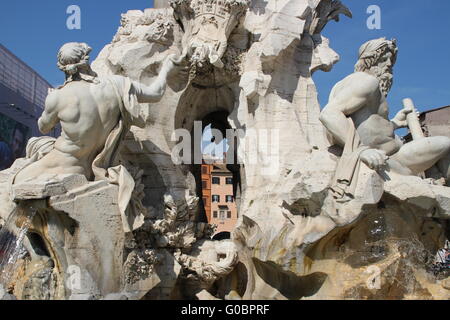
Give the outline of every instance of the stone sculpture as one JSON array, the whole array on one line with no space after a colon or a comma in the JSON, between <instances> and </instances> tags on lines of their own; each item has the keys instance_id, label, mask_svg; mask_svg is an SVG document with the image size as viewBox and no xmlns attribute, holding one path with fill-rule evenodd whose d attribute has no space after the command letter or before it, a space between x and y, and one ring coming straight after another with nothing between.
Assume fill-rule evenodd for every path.
<instances>
[{"instance_id":1,"label":"stone sculpture","mask_svg":"<svg viewBox=\"0 0 450 320\"><path fill-rule=\"evenodd\" d=\"M433 278L427 263L447 241L450 215L450 188L435 184L413 175L437 162L446 169L444 157L449 139L422 137L413 123L412 102L406 101L406 107L392 123L387 120L386 96L392 81L392 68L397 54L395 42L381 39L363 45L356 72L336 86L322 115L312 74L321 71L330 72L340 57L330 46L330 41L321 34L329 22L352 14L344 4L337 0L221 1L176 0L146 11L132 10L122 15L121 24L112 42L104 48L89 69L87 59L88 46L71 44L62 51L80 51L80 58L59 64L69 77L60 92L77 92L78 87L108 88L96 110L105 104L115 114L99 127L98 138L86 153L82 163L66 161L53 168L46 162L56 157L61 143L74 139L70 123L74 108L65 108L58 116L67 132L57 141L46 138L30 139L26 159L19 159L10 169L0 172L0 214L7 228L15 208L34 209L36 213L23 244L25 254L18 259L16 274L0 295L13 294L20 299L431 299L449 298L448 285L444 278ZM173 163L173 151L178 142L174 131L193 132L197 121L213 121L222 129L273 133L258 138L254 146L266 141L267 147L236 154L240 162L230 165L236 181L234 187L239 213L239 221L229 240L217 242L210 239L214 229L203 219L201 181L197 163ZM429 162L422 158L411 166L400 159L402 151L417 150L424 143L437 152ZM394 129L405 125L407 118L415 140L403 146L394 134ZM354 110L341 111L341 99L358 102ZM50 109L41 122L42 129L54 123ZM371 285L373 270L378 271L381 281L378 290ZM51 93L48 101L57 100L59 94ZM265 161L253 163L251 158Z\"/></svg>"},{"instance_id":2,"label":"stone sculpture","mask_svg":"<svg viewBox=\"0 0 450 320\"><path fill-rule=\"evenodd\" d=\"M397 58L397 46L395 40L390 41L383 38L367 42L361 46L359 53L359 59L355 67L355 72L336 84L330 95L330 101L321 113L320 119L337 143L344 148L344 153L337 169L335 185L332 190L341 198L347 195L354 195L356 184L352 177L358 177L359 160L375 170L381 170L386 164L389 169L401 174L410 175L417 175L429 169L443 158L442 171L446 178L449 171L447 158L450 157L450 139L446 137L430 137L417 140L405 144L395 135L394 131L399 128L408 127L407 115L415 111L410 108L403 108L392 121L388 120L389 110L386 99L393 82L393 68Z\"/></svg>"},{"instance_id":3,"label":"stone sculpture","mask_svg":"<svg viewBox=\"0 0 450 320\"><path fill-rule=\"evenodd\" d=\"M50 93L47 98L44 112L38 122L40 131L45 134L51 131L57 124L61 122L62 136L54 143L54 149L41 159L28 165L16 174L13 183L18 184L35 179L42 175L79 174L83 175L89 180L104 180L119 185L119 206L123 215L125 232L129 232L137 228L143 221L142 213L136 212L128 214L135 216L126 216L126 212L135 184L133 178L124 166L119 164L119 146L131 125L142 126L146 125L138 104L159 101L165 93L167 76L175 69L174 57L169 57L162 66L158 77L153 84L149 87L122 77L99 78L90 68L89 55L92 49L85 43L68 43L61 48L58 54L58 67L66 74L66 81L64 85ZM69 105L66 101L73 101Z\"/></svg>"},{"instance_id":4,"label":"stone sculpture","mask_svg":"<svg viewBox=\"0 0 450 320\"><path fill-rule=\"evenodd\" d=\"M191 220L191 214L198 207L194 198L188 208L179 209L172 202L173 213L163 220L144 226L146 209L142 204L141 172L120 158L120 146L131 125L144 126L145 122L139 103L157 102L163 95L166 88L166 80L182 60L175 62L174 55L169 55L164 61L158 76L151 86L146 86L124 77L114 76L103 78L91 70L89 63L90 47L83 43L70 43L63 46L58 55L58 66L66 75L66 83L48 95L44 112L39 121L40 130L45 134L60 121L63 134L57 139L45 137L31 139L27 147L27 158L19 160L7 175L8 188L2 190L6 200L3 213L6 221L10 212L19 210L35 210L39 211L30 223L28 232L43 241L39 246L26 236L23 243L38 271L29 270L22 284L16 284L16 294L23 297L60 299L69 296L74 299L107 297L116 294L125 297L143 297L153 285L155 266L162 260L168 263L168 253L161 248L183 248L185 258L188 250L198 239L209 235L208 228ZM149 247L145 245L148 241L149 234L132 246L126 236L138 229L159 235ZM42 290L34 288L32 293L27 289L37 273L44 271L53 282L42 284ZM77 225L78 232L63 233L73 228L72 224ZM14 205L6 206L13 199L18 205L18 210ZM76 278L75 285L69 285L72 277ZM89 212L96 212L93 216L85 215ZM80 246L84 253L79 255ZM124 264L122 258L127 257Z\"/></svg>"}]
</instances>

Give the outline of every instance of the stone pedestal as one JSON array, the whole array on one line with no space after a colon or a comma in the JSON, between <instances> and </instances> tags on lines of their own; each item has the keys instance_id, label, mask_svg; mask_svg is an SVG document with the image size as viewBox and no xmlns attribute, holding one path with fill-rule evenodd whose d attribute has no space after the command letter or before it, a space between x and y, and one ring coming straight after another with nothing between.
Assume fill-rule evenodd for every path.
<instances>
[{"instance_id":1,"label":"stone pedestal","mask_svg":"<svg viewBox=\"0 0 450 320\"><path fill-rule=\"evenodd\" d=\"M25 204L25 208L36 205L38 212L30 231L40 235L45 243L57 270L61 278L59 284L65 287L65 296L88 297L106 296L111 293L120 292L123 288L124 235L120 212L117 204L118 194L118 187L104 181L88 182L84 176L78 175L67 175L55 177L41 177L40 180L13 186L13 193L14 201ZM42 205L44 199L46 206Z\"/></svg>"}]
</instances>

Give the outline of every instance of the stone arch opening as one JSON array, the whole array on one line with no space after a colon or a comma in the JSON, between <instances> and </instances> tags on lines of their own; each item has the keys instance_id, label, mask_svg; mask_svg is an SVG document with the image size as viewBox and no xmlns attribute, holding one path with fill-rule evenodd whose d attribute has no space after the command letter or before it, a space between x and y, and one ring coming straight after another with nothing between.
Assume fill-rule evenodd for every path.
<instances>
[{"instance_id":1,"label":"stone arch opening","mask_svg":"<svg viewBox=\"0 0 450 320\"><path fill-rule=\"evenodd\" d=\"M181 95L178 101L174 122L174 130L181 129L187 130L190 134L191 140L191 159L190 163L185 165L185 171L191 176L189 185L190 191L200 199L198 220L202 222L211 222L213 215L211 208L212 196L210 186L211 188L212 181L210 169L204 168L206 164L203 160L203 146L206 142L202 140L206 131L218 130L223 138L226 139L228 130L234 130L232 121L230 121L230 117L235 109L238 100L237 92L239 92L238 83L215 87L207 87L194 84L189 85ZM230 173L233 180L231 194L234 205L240 193L240 183L241 169L237 162L236 148L230 148L231 153L225 156L236 161L227 163L223 159L223 164ZM228 141L223 142L222 139L208 141L217 145L222 144L226 146L222 152L216 152L216 157L224 159L223 153L228 149ZM225 210L225 219L227 219L230 210ZM237 212L233 214L237 221ZM225 196L224 201L228 200Z\"/></svg>"},{"instance_id":2,"label":"stone arch opening","mask_svg":"<svg viewBox=\"0 0 450 320\"><path fill-rule=\"evenodd\" d=\"M44 256L50 258L51 256L50 252L42 236L39 234L35 232L28 232L27 236L31 246L35 253L40 256Z\"/></svg>"},{"instance_id":3,"label":"stone arch opening","mask_svg":"<svg viewBox=\"0 0 450 320\"><path fill-rule=\"evenodd\" d=\"M189 131L193 130L195 121L201 121L211 114L218 112L226 112L227 116L233 112L237 98L235 95L236 88L229 86L223 86L216 88L201 87L196 85L189 85L180 97L175 115L174 124L174 129L185 129ZM228 120L223 121L228 123Z\"/></svg>"},{"instance_id":4,"label":"stone arch opening","mask_svg":"<svg viewBox=\"0 0 450 320\"><path fill-rule=\"evenodd\" d=\"M222 110L207 114L201 121L202 135L197 135L193 134L192 144L201 150L201 163L193 162L189 169L195 178L197 195L201 201L200 216L202 221L217 225L216 235L224 232L230 234L237 222L238 216L238 209L236 199L240 193L236 192L240 189L240 166L233 164L231 160L237 158L235 154L235 148L230 148L227 138L227 133L233 130L228 120L229 112Z\"/></svg>"},{"instance_id":5,"label":"stone arch opening","mask_svg":"<svg viewBox=\"0 0 450 320\"><path fill-rule=\"evenodd\" d=\"M216 241L226 240L231 238L231 233L229 232L221 232L214 235L212 239Z\"/></svg>"}]
</instances>

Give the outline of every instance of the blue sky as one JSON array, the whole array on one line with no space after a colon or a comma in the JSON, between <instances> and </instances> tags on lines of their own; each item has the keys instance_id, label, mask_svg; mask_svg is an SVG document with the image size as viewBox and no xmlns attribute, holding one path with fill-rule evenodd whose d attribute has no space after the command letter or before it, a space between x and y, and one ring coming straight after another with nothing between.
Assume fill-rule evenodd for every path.
<instances>
[{"instance_id":1,"label":"blue sky","mask_svg":"<svg viewBox=\"0 0 450 320\"><path fill-rule=\"evenodd\" d=\"M143 9L153 7L153 0L37 0L0 0L0 42L17 56L38 72L51 84L55 86L64 82L64 75L56 68L56 53L65 42L87 42L93 49L91 59L93 60L105 45L110 43L120 24L121 13L134 9ZM66 12L67 8L74 4L81 8L81 30L67 30L66 21L69 16Z\"/></svg>"},{"instance_id":2,"label":"blue sky","mask_svg":"<svg viewBox=\"0 0 450 320\"><path fill-rule=\"evenodd\" d=\"M411 96L421 111L450 104L450 20L448 16L450 9L450 0L342 0L353 11L354 19L343 17L339 23L330 22L322 33L331 39L331 47L340 54L341 60L330 73L319 72L314 76L319 92L319 96L322 106L326 104L330 90L335 83L353 71L360 45L367 40L380 37L397 38L399 47L399 56L395 70L395 82L389 99L392 114L400 108L402 99ZM56 52L63 43L73 41L81 41L89 43L94 49L92 59L96 56L103 46L110 42L119 25L120 14L130 9L142 9L153 6L153 1L147 0L108 1L104 0L47 0L33 1L16 0L0 2L0 42L44 77L54 86L63 82L63 75L56 67ZM66 29L66 8L72 4L79 5L82 11L82 29L74 31ZM366 25L366 21L369 16L366 12L368 6L375 4L381 7L381 30L369 30Z\"/></svg>"}]
</instances>

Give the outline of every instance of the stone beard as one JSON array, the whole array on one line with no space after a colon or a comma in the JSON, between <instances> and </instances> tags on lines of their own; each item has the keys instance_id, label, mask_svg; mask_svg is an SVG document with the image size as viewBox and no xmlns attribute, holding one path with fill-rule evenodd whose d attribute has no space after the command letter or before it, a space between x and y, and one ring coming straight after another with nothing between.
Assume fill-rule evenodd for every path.
<instances>
[{"instance_id":1,"label":"stone beard","mask_svg":"<svg viewBox=\"0 0 450 320\"><path fill-rule=\"evenodd\" d=\"M375 66L371 68L370 73L372 73L380 82L380 90L386 98L393 84L393 72L392 67L385 65L383 66Z\"/></svg>"},{"instance_id":2,"label":"stone beard","mask_svg":"<svg viewBox=\"0 0 450 320\"><path fill-rule=\"evenodd\" d=\"M390 53L394 56L396 56L397 52L396 50L390 50L388 47L376 50L376 51L373 57L365 58L361 58L358 62L355 67L355 72L365 72L370 74L374 76L379 80L380 84L380 90L386 98L393 84L393 65L389 65L387 62L381 63L380 61L382 57Z\"/></svg>"}]
</instances>

